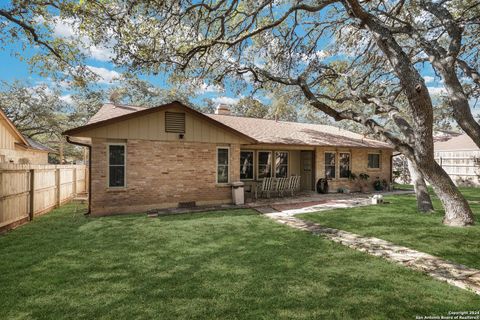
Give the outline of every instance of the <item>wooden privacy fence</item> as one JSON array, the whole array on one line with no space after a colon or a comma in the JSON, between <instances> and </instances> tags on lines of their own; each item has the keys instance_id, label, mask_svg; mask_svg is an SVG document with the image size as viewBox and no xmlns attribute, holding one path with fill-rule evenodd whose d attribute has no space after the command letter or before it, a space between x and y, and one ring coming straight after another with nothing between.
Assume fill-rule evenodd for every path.
<instances>
[{"instance_id":1,"label":"wooden privacy fence","mask_svg":"<svg viewBox=\"0 0 480 320\"><path fill-rule=\"evenodd\" d=\"M34 216L43 214L60 205L72 199L77 194L88 192L88 177L86 165L32 165L10 164L0 164L0 230L9 228L27 221L33 219Z\"/></svg>"}]
</instances>

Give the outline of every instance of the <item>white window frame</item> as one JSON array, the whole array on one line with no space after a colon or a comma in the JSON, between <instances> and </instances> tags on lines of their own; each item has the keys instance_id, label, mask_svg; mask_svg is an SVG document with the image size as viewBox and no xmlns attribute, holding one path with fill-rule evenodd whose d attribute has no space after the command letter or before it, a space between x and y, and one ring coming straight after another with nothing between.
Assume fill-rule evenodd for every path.
<instances>
[{"instance_id":1,"label":"white window frame","mask_svg":"<svg viewBox=\"0 0 480 320\"><path fill-rule=\"evenodd\" d=\"M277 150L273 152L273 159L272 164L273 168L272 172L274 177L277 178L278 178L276 175L276 154L279 153L287 153L287 176L285 177L289 177L290 171L290 153L289 151Z\"/></svg>"},{"instance_id":2,"label":"white window frame","mask_svg":"<svg viewBox=\"0 0 480 320\"><path fill-rule=\"evenodd\" d=\"M258 150L257 153L256 164L255 162L256 168L256 175L257 179L262 179L264 178L260 178L259 170L260 166L259 162L260 158L259 153L270 153L272 158L271 158L272 160L270 166L270 170L271 174L270 177L274 177L275 175L273 172L274 168L274 164L273 157L274 155L272 151L270 150Z\"/></svg>"},{"instance_id":3,"label":"white window frame","mask_svg":"<svg viewBox=\"0 0 480 320\"><path fill-rule=\"evenodd\" d=\"M381 170L382 166L382 154L379 152L368 152L367 155L367 169L370 170ZM379 157L379 164L378 168L375 168L369 167L369 158L368 160L369 155L378 155Z\"/></svg>"},{"instance_id":4,"label":"white window frame","mask_svg":"<svg viewBox=\"0 0 480 320\"><path fill-rule=\"evenodd\" d=\"M324 154L324 162L323 160L324 174L325 178L333 180L335 180L337 179L338 171L337 151L325 151ZM335 170L335 176L331 178L327 178L326 176L325 165L325 156L327 153L334 154L335 166L334 164Z\"/></svg>"},{"instance_id":5,"label":"white window frame","mask_svg":"<svg viewBox=\"0 0 480 320\"><path fill-rule=\"evenodd\" d=\"M107 188L110 189L123 189L127 188L127 144L125 143L107 143L107 154L106 152L107 160ZM110 146L123 146L124 148L124 165L123 163L124 171L124 185L122 186L110 186L110 154L109 152Z\"/></svg>"},{"instance_id":6,"label":"white window frame","mask_svg":"<svg viewBox=\"0 0 480 320\"><path fill-rule=\"evenodd\" d=\"M256 152L253 150L240 150L240 154L242 152L248 152L252 153L252 157L253 161L252 165L253 169L253 175L252 179L241 179L241 181L254 181L256 176L256 169L255 171L256 165ZM241 157L241 154L240 155ZM241 167L240 168L241 170Z\"/></svg>"},{"instance_id":7,"label":"white window frame","mask_svg":"<svg viewBox=\"0 0 480 320\"><path fill-rule=\"evenodd\" d=\"M215 168L216 184L221 185L225 185L230 183L231 163L231 161L230 156L231 158L230 147L228 146L217 146L216 149L216 166ZM227 178L227 182L219 182L218 179L218 164L219 166L218 159L218 150L221 149L227 149L228 151L228 158L227 156L228 162L228 167Z\"/></svg>"},{"instance_id":8,"label":"white window frame","mask_svg":"<svg viewBox=\"0 0 480 320\"><path fill-rule=\"evenodd\" d=\"M349 166L348 170L349 170L351 174L352 162L352 153L349 151L338 151L338 178L341 179L349 179L349 177L342 177L340 176L341 172L340 167L341 167L340 160L340 154L349 154Z\"/></svg>"}]
</instances>

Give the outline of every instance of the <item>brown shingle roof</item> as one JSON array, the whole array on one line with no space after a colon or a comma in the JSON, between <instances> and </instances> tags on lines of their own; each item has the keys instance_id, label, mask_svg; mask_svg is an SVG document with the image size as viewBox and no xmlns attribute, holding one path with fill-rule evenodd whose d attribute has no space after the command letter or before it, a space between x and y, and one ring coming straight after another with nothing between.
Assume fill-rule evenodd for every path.
<instances>
[{"instance_id":1,"label":"brown shingle roof","mask_svg":"<svg viewBox=\"0 0 480 320\"><path fill-rule=\"evenodd\" d=\"M221 125L226 126L261 143L272 144L306 145L315 146L365 147L374 148L392 148L389 144L375 140L366 138L364 136L346 130L331 126L290 122L225 115L207 114L203 114ZM106 104L88 121L87 126L106 121L112 119L148 109L144 107L126 106L122 106L110 104ZM71 134L76 132L78 128L67 131L66 134Z\"/></svg>"},{"instance_id":2,"label":"brown shingle roof","mask_svg":"<svg viewBox=\"0 0 480 320\"><path fill-rule=\"evenodd\" d=\"M116 105L108 103L103 105L95 115L90 118L87 124L90 124L117 117L134 112L147 109L148 108L138 106Z\"/></svg>"},{"instance_id":3,"label":"brown shingle roof","mask_svg":"<svg viewBox=\"0 0 480 320\"><path fill-rule=\"evenodd\" d=\"M435 143L434 146L435 151L456 151L463 150L461 151L468 150L479 150L478 146L475 143L467 134L463 134L456 137L454 137L446 141L440 141Z\"/></svg>"},{"instance_id":4,"label":"brown shingle roof","mask_svg":"<svg viewBox=\"0 0 480 320\"><path fill-rule=\"evenodd\" d=\"M389 144L375 140L366 138L359 134L333 126L301 123L281 121L225 115L208 114L208 116L241 132L254 138L261 143L272 144L307 145L316 146L332 146L355 147L388 148L392 148Z\"/></svg>"}]
</instances>

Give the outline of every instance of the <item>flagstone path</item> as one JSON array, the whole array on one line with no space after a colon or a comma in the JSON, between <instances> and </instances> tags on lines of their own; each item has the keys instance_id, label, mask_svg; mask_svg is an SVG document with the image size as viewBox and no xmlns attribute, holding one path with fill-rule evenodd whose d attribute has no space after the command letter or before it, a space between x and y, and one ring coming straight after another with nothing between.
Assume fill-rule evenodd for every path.
<instances>
[{"instance_id":1,"label":"flagstone path","mask_svg":"<svg viewBox=\"0 0 480 320\"><path fill-rule=\"evenodd\" d=\"M279 211L274 208L267 206L255 208L258 211L280 223L321 236L349 247L372 255L382 257L386 259L413 269L419 270L435 278L446 282L450 284L473 292L480 295L480 270L468 267L441 259L441 258L392 243L378 238L361 236L353 233L323 226L319 224L307 221L294 217L295 214L307 212L293 203L292 205L294 209L282 211ZM332 207L350 207L367 204L363 201L358 201L352 200L347 203L340 202L337 206L331 202L323 208L321 204L315 204L317 211L332 209Z\"/></svg>"}]
</instances>

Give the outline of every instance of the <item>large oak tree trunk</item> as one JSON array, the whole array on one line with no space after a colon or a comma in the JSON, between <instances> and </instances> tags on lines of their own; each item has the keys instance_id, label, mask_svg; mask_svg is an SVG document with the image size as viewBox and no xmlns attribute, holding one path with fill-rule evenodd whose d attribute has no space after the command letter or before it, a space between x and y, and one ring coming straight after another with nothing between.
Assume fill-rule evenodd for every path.
<instances>
[{"instance_id":1,"label":"large oak tree trunk","mask_svg":"<svg viewBox=\"0 0 480 320\"><path fill-rule=\"evenodd\" d=\"M408 160L408 167L413 184L417 201L417 211L424 213L430 213L434 210L433 206L428 190L423 174L419 171L416 165L412 161Z\"/></svg>"},{"instance_id":2,"label":"large oak tree trunk","mask_svg":"<svg viewBox=\"0 0 480 320\"><path fill-rule=\"evenodd\" d=\"M452 226L465 226L474 224L474 217L468 203L464 197L460 192L451 179L441 166L434 162L433 165L426 163L418 164L418 166L432 186L436 194L442 203L445 211L443 222L445 225Z\"/></svg>"},{"instance_id":3,"label":"large oak tree trunk","mask_svg":"<svg viewBox=\"0 0 480 320\"><path fill-rule=\"evenodd\" d=\"M413 122L412 129L413 133L409 139L408 146L403 145L395 147L406 150L408 157L414 161L419 169L430 183L443 205L445 212L443 223L452 226L464 226L473 224L473 214L467 202L444 170L435 162L433 140L433 105L424 80L406 53L396 40L390 29L378 19L365 10L358 0L348 0L343 2L349 14L360 20L371 33L377 45L385 55L398 78L407 100Z\"/></svg>"},{"instance_id":4,"label":"large oak tree trunk","mask_svg":"<svg viewBox=\"0 0 480 320\"><path fill-rule=\"evenodd\" d=\"M456 73L455 67L448 65L446 66L438 62L434 64L435 69L439 71L443 77L444 81L444 85L448 94L448 99L453 109L453 117L466 134L471 137L478 147L480 148L480 125L472 115L468 99Z\"/></svg>"}]
</instances>

